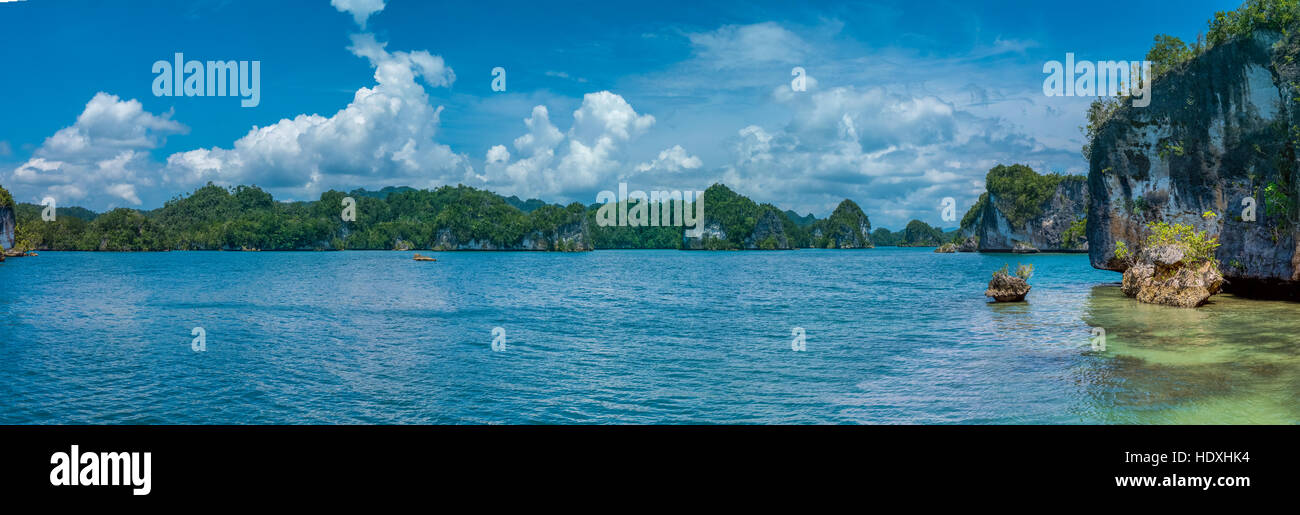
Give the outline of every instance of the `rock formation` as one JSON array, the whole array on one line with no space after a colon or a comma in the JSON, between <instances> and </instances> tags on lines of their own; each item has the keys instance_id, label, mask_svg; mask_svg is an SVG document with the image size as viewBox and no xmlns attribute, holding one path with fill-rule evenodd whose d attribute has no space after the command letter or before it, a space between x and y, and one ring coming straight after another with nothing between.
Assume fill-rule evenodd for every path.
<instances>
[{"instance_id":1,"label":"rock formation","mask_svg":"<svg viewBox=\"0 0 1300 515\"><path fill-rule=\"evenodd\" d=\"M850 199L844 199L827 219L815 222L812 227L812 246L818 248L846 249L869 248L874 247L871 237L871 224L868 218L858 205Z\"/></svg>"},{"instance_id":2,"label":"rock formation","mask_svg":"<svg viewBox=\"0 0 1300 515\"><path fill-rule=\"evenodd\" d=\"M1225 280L1212 260L1194 261L1188 258L1186 250L1176 245L1159 245L1143 250L1137 260L1124 271L1121 288L1125 294L1141 302L1179 307L1197 307L1203 305L1210 296L1219 292Z\"/></svg>"},{"instance_id":3,"label":"rock formation","mask_svg":"<svg viewBox=\"0 0 1300 515\"><path fill-rule=\"evenodd\" d=\"M1023 300L1032 287L1027 283L1028 274L1018 271L1018 275L1009 275L1005 268L994 273L984 296L993 298L997 302L1019 302Z\"/></svg>"},{"instance_id":4,"label":"rock formation","mask_svg":"<svg viewBox=\"0 0 1300 515\"><path fill-rule=\"evenodd\" d=\"M986 178L988 192L976 203L962 220L962 234L974 240L980 252L1086 252L1089 248L1083 232L1089 195L1085 177L1053 174L1039 175L1024 165L999 166L991 169Z\"/></svg>"},{"instance_id":5,"label":"rock formation","mask_svg":"<svg viewBox=\"0 0 1300 515\"><path fill-rule=\"evenodd\" d=\"M15 247L16 218L15 209L16 206L10 194L4 188L0 187L0 254Z\"/></svg>"},{"instance_id":6,"label":"rock formation","mask_svg":"<svg viewBox=\"0 0 1300 515\"><path fill-rule=\"evenodd\" d=\"M1276 292L1294 295L1300 288L1300 213L1295 199L1300 198L1300 168L1295 147L1300 133L1300 107L1296 103L1300 71L1300 31L1292 31L1286 38L1275 32L1257 31L1252 36L1223 42L1154 80L1148 107L1123 104L1100 126L1090 145L1088 236L1091 265L1100 269L1126 271L1131 265L1144 267L1126 276L1126 283L1139 284L1149 272L1160 278L1160 270L1147 270L1142 260L1129 261L1116 256L1116 248L1122 241L1132 248L1144 237L1145 224L1152 221L1183 223L1217 237L1222 245L1216 251L1230 290L1245 294ZM1178 305L1200 303L1199 294L1167 295L1154 290L1145 297ZM1218 283L1201 271L1180 269L1173 280L1202 283L1205 288ZM1202 217L1208 210L1222 216Z\"/></svg>"}]
</instances>

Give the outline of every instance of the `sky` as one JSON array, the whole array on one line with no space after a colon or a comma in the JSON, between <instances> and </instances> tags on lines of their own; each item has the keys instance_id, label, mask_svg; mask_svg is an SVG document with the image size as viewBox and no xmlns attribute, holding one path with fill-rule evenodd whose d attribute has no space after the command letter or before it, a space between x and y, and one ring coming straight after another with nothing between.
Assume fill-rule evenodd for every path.
<instances>
[{"instance_id":1,"label":"sky","mask_svg":"<svg viewBox=\"0 0 1300 515\"><path fill-rule=\"evenodd\" d=\"M759 202L825 217L844 197L858 202L876 227L900 228L914 218L942 227L941 199L956 199L958 218L984 190L983 177L996 164L1025 163L1040 172L1086 174L1081 131L1090 97L1045 97L1043 63L1074 53L1081 60L1141 60L1157 33L1193 41L1215 11L1236 9L1235 1L1125 2L1123 10L1099 3L894 1L868 2L779 1L433 2L420 0L146 1L0 0L0 60L7 70L0 82L0 183L20 201L36 203L48 195L61 206L151 209L207 183L258 185L282 200L314 200L324 191L405 186L424 188L461 184L525 198L591 204L600 190L703 190L717 181ZM259 62L258 105L244 108L238 96L156 96L154 64L178 53L188 60ZM794 66L806 70L806 90L792 89ZM504 91L493 90L496 67L505 69Z\"/></svg>"}]
</instances>

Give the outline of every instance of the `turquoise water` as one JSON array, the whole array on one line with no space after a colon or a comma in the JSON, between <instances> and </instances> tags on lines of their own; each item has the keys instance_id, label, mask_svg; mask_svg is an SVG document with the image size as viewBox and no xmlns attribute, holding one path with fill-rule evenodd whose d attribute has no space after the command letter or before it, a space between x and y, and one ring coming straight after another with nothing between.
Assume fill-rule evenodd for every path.
<instances>
[{"instance_id":1,"label":"turquoise water","mask_svg":"<svg viewBox=\"0 0 1300 515\"><path fill-rule=\"evenodd\" d=\"M301 252L47 253L0 263L0 424L350 423L975 423L1296 423L1300 370L1294 336L1300 328L1296 304L1249 301L1222 295L1201 311L1138 305L1118 292L1119 274L1091 269L1085 255L933 254L929 248L778 252L601 251L586 253L467 252L433 253L438 263L415 263L406 252ZM991 270L1020 261L1035 265L1027 304L991 304L982 296ZM1107 350L1091 350L1092 326L1107 329ZM793 327L806 331L806 352L791 350ZM206 352L191 351L194 327L206 331ZM505 351L492 350L493 328L505 329Z\"/></svg>"}]
</instances>

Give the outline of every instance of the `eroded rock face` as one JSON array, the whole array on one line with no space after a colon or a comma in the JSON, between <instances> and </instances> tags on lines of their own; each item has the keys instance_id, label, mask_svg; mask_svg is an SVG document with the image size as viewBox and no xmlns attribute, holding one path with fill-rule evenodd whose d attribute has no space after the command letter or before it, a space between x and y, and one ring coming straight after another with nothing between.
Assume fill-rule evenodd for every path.
<instances>
[{"instance_id":1,"label":"eroded rock face","mask_svg":"<svg viewBox=\"0 0 1300 515\"><path fill-rule=\"evenodd\" d=\"M0 208L0 252L8 250L13 248L15 244L15 236L16 222L14 210L11 206L4 206Z\"/></svg>"},{"instance_id":2,"label":"eroded rock face","mask_svg":"<svg viewBox=\"0 0 1300 515\"><path fill-rule=\"evenodd\" d=\"M978 244L979 240L978 236L969 236L959 245L958 245L956 250L959 252L975 252L979 250Z\"/></svg>"},{"instance_id":3,"label":"eroded rock face","mask_svg":"<svg viewBox=\"0 0 1300 515\"><path fill-rule=\"evenodd\" d=\"M1016 227L999 207L1002 200L990 192L988 202L983 206L974 228L973 236L977 237L979 252L1087 252L1089 247L1086 240L1067 241L1066 232L1072 225L1086 216L1089 196L1086 182L1079 177L1063 179L1058 185L1055 192L1043 205L1041 214Z\"/></svg>"},{"instance_id":4,"label":"eroded rock face","mask_svg":"<svg viewBox=\"0 0 1300 515\"><path fill-rule=\"evenodd\" d=\"M1002 273L997 273L992 277L984 296L993 298L996 302L1022 302L1031 288L1027 281L1018 277Z\"/></svg>"},{"instance_id":5,"label":"eroded rock face","mask_svg":"<svg viewBox=\"0 0 1300 515\"><path fill-rule=\"evenodd\" d=\"M745 248L749 249L784 250L791 249L788 237L785 232L780 213L775 210L765 210L755 225L753 233L744 240Z\"/></svg>"},{"instance_id":6,"label":"eroded rock face","mask_svg":"<svg viewBox=\"0 0 1300 515\"><path fill-rule=\"evenodd\" d=\"M1208 261L1189 262L1183 249L1174 245L1163 245L1144 250L1136 262L1125 270L1121 287L1125 294L1145 303L1191 308L1205 304L1210 297L1221 290L1224 280L1215 263Z\"/></svg>"},{"instance_id":7,"label":"eroded rock face","mask_svg":"<svg viewBox=\"0 0 1300 515\"><path fill-rule=\"evenodd\" d=\"M703 227L699 231L700 237L683 236L683 248L689 250L704 250L709 239L718 240L727 240L727 234L723 229L720 222L711 219L703 223Z\"/></svg>"},{"instance_id":8,"label":"eroded rock face","mask_svg":"<svg viewBox=\"0 0 1300 515\"><path fill-rule=\"evenodd\" d=\"M869 219L857 204L851 200L845 199L837 207L827 219L819 221L813 226L813 246L819 248L830 248L847 249L870 248L874 246L870 236L871 226Z\"/></svg>"},{"instance_id":9,"label":"eroded rock face","mask_svg":"<svg viewBox=\"0 0 1300 515\"><path fill-rule=\"evenodd\" d=\"M444 251L463 250L513 250L536 251L589 251L594 249L587 220L584 216L581 220L560 226L554 231L534 231L528 234L518 243L504 246L490 241L471 240L462 242L457 240L451 229L442 229L438 231L431 249Z\"/></svg>"},{"instance_id":10,"label":"eroded rock face","mask_svg":"<svg viewBox=\"0 0 1300 515\"><path fill-rule=\"evenodd\" d=\"M1014 253L1021 253L1025 254L1032 253L1038 253L1039 251L1036 247L1026 242L1020 241L1016 241L1013 246L1014 247L1010 250Z\"/></svg>"},{"instance_id":11,"label":"eroded rock face","mask_svg":"<svg viewBox=\"0 0 1300 515\"><path fill-rule=\"evenodd\" d=\"M1300 32L1284 39L1277 33L1257 32L1253 37L1222 44L1159 78L1153 85L1149 107L1124 106L1102 127L1091 144L1089 183L1090 195L1087 231L1093 267L1124 272L1132 263L1115 257L1116 242L1125 242L1130 249L1145 238L1148 221L1183 223L1220 239L1216 255L1233 291L1248 295L1267 290L1300 293L1300 240L1296 221L1267 213L1264 190L1271 183L1283 184L1284 202L1295 202L1300 168L1292 132L1300 125L1295 85L1300 82ZM1199 304L1179 296L1151 293L1145 297L1173 305ZM1187 279L1206 283L1205 273L1189 269ZM1255 221L1248 220L1245 202L1254 204ZM1143 269L1134 272L1136 278L1159 272ZM1207 210L1218 216L1202 217Z\"/></svg>"},{"instance_id":12,"label":"eroded rock face","mask_svg":"<svg viewBox=\"0 0 1300 515\"><path fill-rule=\"evenodd\" d=\"M957 250L957 246L952 243L947 243L938 247L933 251L936 253L955 253Z\"/></svg>"},{"instance_id":13,"label":"eroded rock face","mask_svg":"<svg viewBox=\"0 0 1300 515\"><path fill-rule=\"evenodd\" d=\"M727 232L720 221L709 215L707 209L704 223L699 237L683 236L683 249L692 250L724 249L771 250L793 250L790 238L785 229L782 212L772 209L766 209L759 215L752 232L743 239L739 247L729 242Z\"/></svg>"}]
</instances>

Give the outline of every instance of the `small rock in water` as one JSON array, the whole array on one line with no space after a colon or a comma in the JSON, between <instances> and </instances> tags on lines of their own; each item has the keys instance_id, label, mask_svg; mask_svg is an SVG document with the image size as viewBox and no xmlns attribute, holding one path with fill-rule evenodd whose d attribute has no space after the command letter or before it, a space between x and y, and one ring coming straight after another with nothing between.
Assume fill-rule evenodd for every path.
<instances>
[{"instance_id":1,"label":"small rock in water","mask_svg":"<svg viewBox=\"0 0 1300 515\"><path fill-rule=\"evenodd\" d=\"M1032 287L1027 283L1028 274L1023 277L1007 274L1005 268L994 273L984 296L993 298L997 302L1022 302Z\"/></svg>"},{"instance_id":2,"label":"small rock in water","mask_svg":"<svg viewBox=\"0 0 1300 515\"><path fill-rule=\"evenodd\" d=\"M956 245L952 243L945 243L934 250L935 253L955 253L957 249Z\"/></svg>"},{"instance_id":3,"label":"small rock in water","mask_svg":"<svg viewBox=\"0 0 1300 515\"><path fill-rule=\"evenodd\" d=\"M1012 252L1015 253L1037 253L1040 251L1029 243L1017 241L1014 245Z\"/></svg>"},{"instance_id":4,"label":"small rock in water","mask_svg":"<svg viewBox=\"0 0 1300 515\"><path fill-rule=\"evenodd\" d=\"M1209 260L1187 262L1185 250L1175 245L1161 245L1144 250L1137 261L1124 272L1121 288L1124 293L1144 303L1157 304L1179 307L1199 307L1222 289L1223 277L1216 264Z\"/></svg>"}]
</instances>

